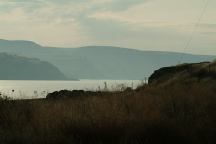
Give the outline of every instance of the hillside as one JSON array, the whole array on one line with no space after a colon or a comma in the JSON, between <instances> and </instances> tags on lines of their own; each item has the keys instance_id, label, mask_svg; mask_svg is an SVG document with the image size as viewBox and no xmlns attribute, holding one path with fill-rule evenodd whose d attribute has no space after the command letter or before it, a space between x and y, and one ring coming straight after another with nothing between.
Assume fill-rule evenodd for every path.
<instances>
[{"instance_id":1,"label":"hillside","mask_svg":"<svg viewBox=\"0 0 216 144\"><path fill-rule=\"evenodd\" d=\"M0 46L3 48L11 49L15 48L16 50L16 48L23 49L27 48L29 49L36 48L40 48L41 46L31 41L17 40L12 40L14 41L10 40L6 40L0 39Z\"/></svg>"},{"instance_id":2,"label":"hillside","mask_svg":"<svg viewBox=\"0 0 216 144\"><path fill-rule=\"evenodd\" d=\"M43 47L33 42L23 41L10 41L0 40L0 52L5 52L30 57L34 57L53 64L61 70L66 76L70 78L87 79L143 79L150 76L154 70L163 67L175 65L179 63L181 59L181 63L191 63L205 61L210 61L214 59L214 56L208 56L185 54L171 52L149 51L142 51L133 49L129 49L117 47L103 46L92 46L77 48L57 48Z\"/></svg>"},{"instance_id":3,"label":"hillside","mask_svg":"<svg viewBox=\"0 0 216 144\"><path fill-rule=\"evenodd\" d=\"M155 71L150 77L149 80L149 84L164 85L169 85L174 83L187 82L188 84L193 83L211 83L216 82L216 62L202 62L200 63L185 64L169 67L165 67Z\"/></svg>"},{"instance_id":4,"label":"hillside","mask_svg":"<svg viewBox=\"0 0 216 144\"><path fill-rule=\"evenodd\" d=\"M0 69L1 67L0 74L0 80L66 80L66 77L60 72L58 68L47 62L41 61L37 59L27 58L14 55L10 55L5 53L0 53Z\"/></svg>"},{"instance_id":5,"label":"hillside","mask_svg":"<svg viewBox=\"0 0 216 144\"><path fill-rule=\"evenodd\" d=\"M150 78L149 84L142 85L135 90L129 89L111 92L107 91L100 91L94 92L79 90L70 91L64 90L48 94L46 99L24 100L11 100L0 98L0 139L2 143L9 144L14 143L27 144L25 143L34 144L57 144L61 143L68 144L155 144L163 143L170 144L216 144L215 134L216 126L216 94L216 67L215 63L204 62L200 63L187 64L163 68L156 71Z\"/></svg>"}]
</instances>

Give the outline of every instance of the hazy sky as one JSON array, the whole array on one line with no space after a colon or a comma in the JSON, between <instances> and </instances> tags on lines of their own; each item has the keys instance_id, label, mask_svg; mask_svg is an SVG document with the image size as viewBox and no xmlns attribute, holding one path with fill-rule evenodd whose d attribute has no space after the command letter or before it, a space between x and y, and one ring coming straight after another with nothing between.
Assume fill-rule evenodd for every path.
<instances>
[{"instance_id":1,"label":"hazy sky","mask_svg":"<svg viewBox=\"0 0 216 144\"><path fill-rule=\"evenodd\" d=\"M206 3L206 0L0 0L0 39L16 39L31 40L45 46L73 47L91 45L106 45L117 46L147 50L179 51L183 52L185 46L190 37ZM205 12L201 18L200 22L194 32L192 40L186 51L191 53L210 54L216 54L216 0L208 0L208 4Z\"/></svg>"}]
</instances>

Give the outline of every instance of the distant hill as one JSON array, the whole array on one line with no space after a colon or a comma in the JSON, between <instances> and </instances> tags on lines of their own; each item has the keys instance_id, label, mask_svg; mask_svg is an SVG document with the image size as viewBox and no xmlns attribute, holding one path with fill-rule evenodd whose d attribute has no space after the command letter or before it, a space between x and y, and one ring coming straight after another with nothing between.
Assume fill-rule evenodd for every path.
<instances>
[{"instance_id":1,"label":"distant hill","mask_svg":"<svg viewBox=\"0 0 216 144\"><path fill-rule=\"evenodd\" d=\"M40 48L41 46L31 41L16 40L13 41L0 39L0 45L1 47L10 48L8 49L13 48L18 48L22 49L25 48L23 49L27 48L31 49L32 48Z\"/></svg>"},{"instance_id":2,"label":"distant hill","mask_svg":"<svg viewBox=\"0 0 216 144\"><path fill-rule=\"evenodd\" d=\"M56 67L51 64L47 62L41 61L37 59L22 57L14 55L10 55L5 53L0 53L0 80L66 80L66 78Z\"/></svg>"},{"instance_id":3,"label":"distant hill","mask_svg":"<svg viewBox=\"0 0 216 144\"><path fill-rule=\"evenodd\" d=\"M56 48L44 47L34 43L35 42L21 41L6 41L8 44L4 44L5 40L0 40L0 52L5 52L30 57L35 57L53 64L61 70L66 76L70 78L87 79L143 79L150 76L156 69L163 67L175 65L182 59L181 63L192 63L204 61L212 61L216 56L193 55L189 54L184 54L172 52L148 51L142 51L138 50L115 47L103 46L92 46L77 48ZM9 45L11 42L14 45Z\"/></svg>"}]
</instances>

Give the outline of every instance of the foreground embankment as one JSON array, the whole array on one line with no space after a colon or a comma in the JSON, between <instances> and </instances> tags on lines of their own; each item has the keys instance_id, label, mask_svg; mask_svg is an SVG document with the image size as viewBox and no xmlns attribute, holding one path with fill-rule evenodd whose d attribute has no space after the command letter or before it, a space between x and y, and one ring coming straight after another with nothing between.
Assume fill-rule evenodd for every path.
<instances>
[{"instance_id":1,"label":"foreground embankment","mask_svg":"<svg viewBox=\"0 0 216 144\"><path fill-rule=\"evenodd\" d=\"M135 90L127 89L123 91L115 92L108 92L62 91L49 94L46 99L34 100L2 100L0 103L0 142L4 144L24 144L28 143L33 144L43 143L48 144L70 143L79 144L99 144L104 143L111 144L144 144L173 143L177 144L188 143L205 144L207 143L212 144L216 142L216 88L215 63L200 63L198 64L187 64L161 69L155 72L150 78L149 84L141 86Z\"/></svg>"}]
</instances>

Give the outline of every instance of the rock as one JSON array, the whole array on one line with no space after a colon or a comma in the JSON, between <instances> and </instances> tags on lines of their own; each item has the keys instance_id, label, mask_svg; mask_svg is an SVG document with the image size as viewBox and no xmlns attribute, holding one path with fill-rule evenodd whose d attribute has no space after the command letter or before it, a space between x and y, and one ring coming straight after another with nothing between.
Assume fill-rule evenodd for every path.
<instances>
[{"instance_id":1,"label":"rock","mask_svg":"<svg viewBox=\"0 0 216 144\"><path fill-rule=\"evenodd\" d=\"M184 64L176 66L166 67L160 69L155 71L150 77L149 80L149 84L161 84L165 82L170 82L173 80L180 79L184 80L192 79L197 79L198 81L206 79L216 79L216 64L214 63L206 62L202 62L202 63Z\"/></svg>"}]
</instances>

